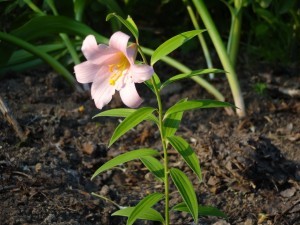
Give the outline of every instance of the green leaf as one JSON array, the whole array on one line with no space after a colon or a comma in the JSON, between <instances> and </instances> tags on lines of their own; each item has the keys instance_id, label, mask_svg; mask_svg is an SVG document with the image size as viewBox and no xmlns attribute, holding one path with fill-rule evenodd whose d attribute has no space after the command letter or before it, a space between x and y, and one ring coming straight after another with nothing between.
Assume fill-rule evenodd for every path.
<instances>
[{"instance_id":1,"label":"green leaf","mask_svg":"<svg viewBox=\"0 0 300 225\"><path fill-rule=\"evenodd\" d=\"M214 207L210 206L206 206L198 205L198 216L215 216L225 218L227 218L226 214L221 211L218 209ZM185 203L184 202L176 205L172 208L172 210L185 212L189 212L189 210Z\"/></svg>"},{"instance_id":2,"label":"green leaf","mask_svg":"<svg viewBox=\"0 0 300 225\"><path fill-rule=\"evenodd\" d=\"M161 83L160 79L156 73L154 73L151 79L148 80L144 82L151 90L155 93L155 92L152 81L154 79L155 84L158 90L159 88L160 90Z\"/></svg>"},{"instance_id":3,"label":"green leaf","mask_svg":"<svg viewBox=\"0 0 300 225\"><path fill-rule=\"evenodd\" d=\"M173 136L176 132L177 131L182 119L183 113L184 112L179 112L177 113L169 114L168 116L164 118L163 123L164 128L163 131L164 137L166 137ZM187 99L183 99L178 102L178 103L187 101Z\"/></svg>"},{"instance_id":4,"label":"green leaf","mask_svg":"<svg viewBox=\"0 0 300 225\"><path fill-rule=\"evenodd\" d=\"M101 3L107 7L110 11L111 12L113 12L122 17L125 17L126 16L120 5L114 0L97 0Z\"/></svg>"},{"instance_id":5,"label":"green leaf","mask_svg":"<svg viewBox=\"0 0 300 225\"><path fill-rule=\"evenodd\" d=\"M178 169L174 168L172 168L171 170L170 168L170 173L171 177L179 192L187 206L187 207L193 218L196 224L197 224L198 220L198 205L197 198L192 185L188 178L183 172Z\"/></svg>"},{"instance_id":6,"label":"green leaf","mask_svg":"<svg viewBox=\"0 0 300 225\"><path fill-rule=\"evenodd\" d=\"M106 19L107 21L114 17L118 19L132 34L135 37L136 41L137 42L138 42L139 34L139 32L136 25L130 16L129 15L125 21L121 16L119 16L115 13L111 13L107 15Z\"/></svg>"},{"instance_id":7,"label":"green leaf","mask_svg":"<svg viewBox=\"0 0 300 225\"><path fill-rule=\"evenodd\" d=\"M145 149L132 150L132 151L119 155L112 159L107 162L97 169L91 178L91 180L98 175L103 172L112 168L116 166L127 162L133 160L138 159L145 156L152 156L160 154L157 151L153 149L149 149L145 148Z\"/></svg>"},{"instance_id":8,"label":"green leaf","mask_svg":"<svg viewBox=\"0 0 300 225\"><path fill-rule=\"evenodd\" d=\"M109 143L109 147L123 135L128 131L137 125L144 120L146 120L152 113L155 109L151 107L145 107L138 109L132 113L123 120L115 130L111 138Z\"/></svg>"},{"instance_id":9,"label":"green leaf","mask_svg":"<svg viewBox=\"0 0 300 225\"><path fill-rule=\"evenodd\" d=\"M191 30L193 31L188 31L175 36L171 38L159 46L154 52L151 58L151 64L152 66L158 61L188 41L195 36L203 32L205 30Z\"/></svg>"},{"instance_id":10,"label":"green leaf","mask_svg":"<svg viewBox=\"0 0 300 225\"><path fill-rule=\"evenodd\" d=\"M183 158L188 165L195 173L201 182L202 178L201 171L199 161L194 151L186 141L182 138L178 136L170 136L172 137L167 137L167 138L170 143L179 153Z\"/></svg>"},{"instance_id":11,"label":"green leaf","mask_svg":"<svg viewBox=\"0 0 300 225\"><path fill-rule=\"evenodd\" d=\"M167 80L161 85L161 89L162 89L171 83L184 79L189 78L200 75L212 73L225 73L225 71L223 70L210 68L208 69L204 69L192 71L188 73L184 73L182 74L176 75L172 77Z\"/></svg>"},{"instance_id":12,"label":"green leaf","mask_svg":"<svg viewBox=\"0 0 300 225\"><path fill-rule=\"evenodd\" d=\"M229 103L215 100L189 100L191 101L179 102L177 103L168 109L164 116L165 118L170 114L184 111L196 109L207 108L226 107L235 107L235 106Z\"/></svg>"},{"instance_id":13,"label":"green leaf","mask_svg":"<svg viewBox=\"0 0 300 225\"><path fill-rule=\"evenodd\" d=\"M163 181L164 177L164 168L160 161L157 159L151 156L143 156L145 157L141 157L140 159L142 162L149 170L151 172L161 181Z\"/></svg>"},{"instance_id":14,"label":"green leaf","mask_svg":"<svg viewBox=\"0 0 300 225\"><path fill-rule=\"evenodd\" d=\"M126 225L132 225L140 216L146 212L163 197L163 194L159 193L153 193L149 195L148 195L135 206L131 214L129 216Z\"/></svg>"},{"instance_id":15,"label":"green leaf","mask_svg":"<svg viewBox=\"0 0 300 225\"><path fill-rule=\"evenodd\" d=\"M95 115L93 118L100 117L106 117L104 116L113 117L127 117L131 114L137 111L136 109L126 108L119 108L117 109L112 109L101 112L100 113ZM152 114L151 113L147 119L147 120L151 121L155 123L158 123L158 120L156 116Z\"/></svg>"},{"instance_id":16,"label":"green leaf","mask_svg":"<svg viewBox=\"0 0 300 225\"><path fill-rule=\"evenodd\" d=\"M164 219L160 213L154 209L152 208L148 208L147 210L140 213L137 219L147 220L154 221L158 221L162 223L163 224L165 223ZM120 216L129 217L130 215L133 211L135 207L126 207L128 208L121 209L117 211L110 215L115 216Z\"/></svg>"}]
</instances>

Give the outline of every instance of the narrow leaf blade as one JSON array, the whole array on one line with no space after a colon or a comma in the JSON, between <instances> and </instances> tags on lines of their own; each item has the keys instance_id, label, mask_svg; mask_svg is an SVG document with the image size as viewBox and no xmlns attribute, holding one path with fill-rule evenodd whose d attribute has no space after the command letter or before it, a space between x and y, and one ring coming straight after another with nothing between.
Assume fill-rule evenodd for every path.
<instances>
[{"instance_id":1,"label":"narrow leaf blade","mask_svg":"<svg viewBox=\"0 0 300 225\"><path fill-rule=\"evenodd\" d=\"M176 103L176 104L169 108L165 114L165 118L166 117L170 114L184 111L196 109L207 108L227 107L235 107L235 106L229 103L215 100L191 100L189 101Z\"/></svg>"},{"instance_id":2,"label":"narrow leaf blade","mask_svg":"<svg viewBox=\"0 0 300 225\"><path fill-rule=\"evenodd\" d=\"M128 131L137 125L144 120L146 120L152 113L155 109L150 107L145 107L138 109L125 118L121 124L116 128L111 138L109 145L110 146L123 135Z\"/></svg>"},{"instance_id":3,"label":"narrow leaf blade","mask_svg":"<svg viewBox=\"0 0 300 225\"><path fill-rule=\"evenodd\" d=\"M186 141L182 138L178 136L170 136L172 137L167 137L167 138L170 143L179 153L183 158L188 165L195 173L201 182L202 178L201 171L199 161L194 151Z\"/></svg>"},{"instance_id":4,"label":"narrow leaf blade","mask_svg":"<svg viewBox=\"0 0 300 225\"><path fill-rule=\"evenodd\" d=\"M184 112L178 112L176 113L170 114L164 118L163 122L164 130L163 128L164 136L165 137L173 136L176 132L178 129L182 119L183 113ZM178 103L187 101L187 99L183 99L178 102Z\"/></svg>"},{"instance_id":5,"label":"narrow leaf blade","mask_svg":"<svg viewBox=\"0 0 300 225\"><path fill-rule=\"evenodd\" d=\"M148 168L150 172L160 180L163 181L164 177L164 168L160 161L157 159L151 156L143 156L145 157L141 157L140 159L144 165Z\"/></svg>"},{"instance_id":6,"label":"narrow leaf blade","mask_svg":"<svg viewBox=\"0 0 300 225\"><path fill-rule=\"evenodd\" d=\"M146 210L148 211L143 211L138 217L137 219L148 220L154 221L158 221L164 224L164 219L160 213L154 209L152 208L150 208ZM117 211L110 215L115 216L120 216L129 217L130 215L133 211L135 207L126 207L128 208L121 209Z\"/></svg>"},{"instance_id":7,"label":"narrow leaf blade","mask_svg":"<svg viewBox=\"0 0 300 225\"><path fill-rule=\"evenodd\" d=\"M159 46L154 52L151 58L151 65L153 65L159 60L173 51L182 45L195 36L203 32L203 30L191 30L193 31L188 31L175 36L171 38Z\"/></svg>"},{"instance_id":8,"label":"narrow leaf blade","mask_svg":"<svg viewBox=\"0 0 300 225\"><path fill-rule=\"evenodd\" d=\"M206 206L198 205L198 215L201 216L215 216L225 218L227 218L226 214L221 211L215 207L211 206ZM176 205L172 208L172 210L185 212L189 213L189 210L184 202Z\"/></svg>"},{"instance_id":9,"label":"narrow leaf blade","mask_svg":"<svg viewBox=\"0 0 300 225\"><path fill-rule=\"evenodd\" d=\"M192 185L188 178L183 172L178 169L174 168L172 168L171 170L170 168L170 173L171 177L179 192L187 206L187 207L193 218L196 224L197 224L198 220L198 205L197 198Z\"/></svg>"},{"instance_id":10,"label":"narrow leaf blade","mask_svg":"<svg viewBox=\"0 0 300 225\"><path fill-rule=\"evenodd\" d=\"M161 89L165 87L171 83L182 80L182 79L191 78L191 77L205 74L214 73L225 73L225 71L223 70L211 68L207 69L195 70L188 73L179 74L172 77L167 80L161 85Z\"/></svg>"},{"instance_id":11,"label":"narrow leaf blade","mask_svg":"<svg viewBox=\"0 0 300 225\"><path fill-rule=\"evenodd\" d=\"M162 199L163 195L164 194L158 193L153 193L149 195L148 195L135 206L132 212L129 216L126 225L132 225L140 216L140 215L145 213L146 212L155 204L160 200Z\"/></svg>"},{"instance_id":12,"label":"narrow leaf blade","mask_svg":"<svg viewBox=\"0 0 300 225\"><path fill-rule=\"evenodd\" d=\"M151 156L158 155L158 151L157 151L153 149L140 149L136 150L133 150L120 155L110 160L97 169L93 175L91 179L91 180L98 175L103 172L112 168L116 166L127 162L135 159L139 159L140 157L147 156Z\"/></svg>"}]
</instances>

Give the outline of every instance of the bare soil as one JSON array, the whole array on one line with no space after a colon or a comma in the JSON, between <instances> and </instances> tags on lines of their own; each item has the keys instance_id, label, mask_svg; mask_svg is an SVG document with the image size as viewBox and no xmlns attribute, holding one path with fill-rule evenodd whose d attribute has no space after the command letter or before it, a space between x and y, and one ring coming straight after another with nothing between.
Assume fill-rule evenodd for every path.
<instances>
[{"instance_id":1,"label":"bare soil","mask_svg":"<svg viewBox=\"0 0 300 225\"><path fill-rule=\"evenodd\" d=\"M103 195L122 206L134 205L147 194L162 191L162 185L151 176L139 161L133 161L101 175L91 182L90 177L98 167L116 155L142 147L161 148L156 128L149 121L141 124L108 149L107 144L114 129L120 121L119 119L104 118L91 119L98 111L95 107L89 93L80 93L73 90L57 75L44 69L28 73L9 74L0 82L0 94L13 114L27 138L25 142L21 142L12 126L4 115L0 114L0 225L32 224L91 225L126 224L125 218L109 216L118 209L112 204L90 195L94 192ZM265 66L253 71L242 72L240 77L247 108L247 117L242 119L228 115L224 109L211 109L186 112L178 134L187 139L199 157L203 175L203 182L199 182L175 151L170 150L170 165L184 170L193 182L198 196L199 203L217 207L228 215L228 220L214 217L201 217L198 224L217 225L227 224L246 225L262 224L293 225L300 224L300 104L299 97L284 92L284 90L299 90L300 78L298 69L272 71ZM163 97L166 108L185 96L190 99L211 98L202 88L188 80L172 87ZM174 224L193 224L191 216L184 213L172 212L171 217ZM218 78L211 82L224 92L230 101L231 97L225 78ZM145 98L145 105L155 106L155 97L142 86L139 91ZM172 185L171 205L182 201ZM260 82L267 85L264 93L260 94L252 88ZM117 96L107 108L124 107ZM158 224L151 222L139 221L135 224ZM161 203L158 209L163 208Z\"/></svg>"}]
</instances>

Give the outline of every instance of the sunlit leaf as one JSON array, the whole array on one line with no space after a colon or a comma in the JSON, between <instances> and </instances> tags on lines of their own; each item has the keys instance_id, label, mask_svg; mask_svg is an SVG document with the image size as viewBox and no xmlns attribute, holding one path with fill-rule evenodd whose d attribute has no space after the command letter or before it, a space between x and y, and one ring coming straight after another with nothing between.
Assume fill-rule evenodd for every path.
<instances>
[{"instance_id":1,"label":"sunlit leaf","mask_svg":"<svg viewBox=\"0 0 300 225\"><path fill-rule=\"evenodd\" d=\"M101 112L95 115L93 118L100 117L107 117L105 116L112 117L127 117L138 110L134 109L128 108L118 108L116 109L112 109ZM152 114L151 114L145 119L156 123L158 123L158 119Z\"/></svg>"},{"instance_id":2,"label":"sunlit leaf","mask_svg":"<svg viewBox=\"0 0 300 225\"><path fill-rule=\"evenodd\" d=\"M176 168L171 168L170 170L170 174L172 179L185 203L194 220L194 221L197 225L198 219L198 204L196 195L191 182L190 182L188 178L183 172Z\"/></svg>"},{"instance_id":3,"label":"sunlit leaf","mask_svg":"<svg viewBox=\"0 0 300 225\"><path fill-rule=\"evenodd\" d=\"M146 120L152 113L155 109L150 107L144 107L136 110L136 111L132 113L123 120L115 130L110 140L109 145L110 146L116 141L123 135L131 129L137 125L144 120Z\"/></svg>"},{"instance_id":4,"label":"sunlit leaf","mask_svg":"<svg viewBox=\"0 0 300 225\"><path fill-rule=\"evenodd\" d=\"M189 78L200 75L212 73L222 73L226 72L224 70L209 68L211 69L206 69L196 70L189 73L185 73L177 75L174 76L165 81L161 86L161 90L162 89L171 83L184 79Z\"/></svg>"},{"instance_id":5,"label":"sunlit leaf","mask_svg":"<svg viewBox=\"0 0 300 225\"><path fill-rule=\"evenodd\" d=\"M163 122L164 130L163 128L164 136L165 137L173 136L176 132L179 127L180 124L182 119L183 113L184 112L176 112L178 113L174 113L170 114L164 118ZM182 102L187 101L187 99L183 99L178 102Z\"/></svg>"},{"instance_id":6,"label":"sunlit leaf","mask_svg":"<svg viewBox=\"0 0 300 225\"><path fill-rule=\"evenodd\" d=\"M153 79L158 90L159 90L161 85L161 83L160 79L156 73L154 73L151 79L150 79L146 81L145 82L146 85L155 93L152 81Z\"/></svg>"},{"instance_id":7,"label":"sunlit leaf","mask_svg":"<svg viewBox=\"0 0 300 225\"><path fill-rule=\"evenodd\" d=\"M156 176L159 180L163 181L164 177L164 169L162 163L157 159L151 156L143 156L145 157L141 157L140 159L143 163L149 170L152 174Z\"/></svg>"},{"instance_id":8,"label":"sunlit leaf","mask_svg":"<svg viewBox=\"0 0 300 225\"><path fill-rule=\"evenodd\" d=\"M196 109L207 108L226 107L235 107L235 106L229 103L215 100L191 100L189 101L176 103L176 104L169 108L165 114L165 118L166 117L170 114L184 111Z\"/></svg>"},{"instance_id":9,"label":"sunlit leaf","mask_svg":"<svg viewBox=\"0 0 300 225\"><path fill-rule=\"evenodd\" d=\"M191 30L193 31L188 31L175 36L169 39L159 46L154 52L151 58L151 65L153 65L158 61L188 41L195 36L203 32L205 30Z\"/></svg>"},{"instance_id":10,"label":"sunlit leaf","mask_svg":"<svg viewBox=\"0 0 300 225\"><path fill-rule=\"evenodd\" d=\"M210 206L206 206L198 205L198 215L201 216L215 216L225 218L227 218L226 214L221 211L218 209L214 207ZM185 203L184 202L176 205L172 208L172 210L185 212L189 213L189 210Z\"/></svg>"},{"instance_id":11,"label":"sunlit leaf","mask_svg":"<svg viewBox=\"0 0 300 225\"><path fill-rule=\"evenodd\" d=\"M152 208L148 208L148 209L140 213L137 219L147 220L154 221L158 221L164 224L164 219L160 213L154 209ZM115 216L120 216L129 217L129 216L133 211L135 207L126 207L128 208L121 209L117 211L110 215Z\"/></svg>"},{"instance_id":12,"label":"sunlit leaf","mask_svg":"<svg viewBox=\"0 0 300 225\"><path fill-rule=\"evenodd\" d=\"M153 149L149 149L145 148L145 149L132 150L123 154L119 155L112 159L107 162L97 169L93 175L91 179L92 179L101 173L114 167L132 160L138 159L145 156L151 156L158 155L158 151L157 151Z\"/></svg>"},{"instance_id":13,"label":"sunlit leaf","mask_svg":"<svg viewBox=\"0 0 300 225\"><path fill-rule=\"evenodd\" d=\"M202 178L201 171L199 161L194 151L186 141L182 138L178 136L172 136L167 138L170 143L180 154L188 165L195 173L201 182Z\"/></svg>"},{"instance_id":14,"label":"sunlit leaf","mask_svg":"<svg viewBox=\"0 0 300 225\"><path fill-rule=\"evenodd\" d=\"M134 208L131 214L129 216L126 225L132 225L140 216L141 215L145 213L155 204L160 200L162 199L163 195L164 194L158 193L153 193L147 196L138 203Z\"/></svg>"},{"instance_id":15,"label":"sunlit leaf","mask_svg":"<svg viewBox=\"0 0 300 225\"><path fill-rule=\"evenodd\" d=\"M115 13L111 13L107 15L106 20L109 20L114 17L116 18L130 31L137 41L138 41L139 36L139 32L136 25L130 16L125 20L120 16Z\"/></svg>"}]
</instances>

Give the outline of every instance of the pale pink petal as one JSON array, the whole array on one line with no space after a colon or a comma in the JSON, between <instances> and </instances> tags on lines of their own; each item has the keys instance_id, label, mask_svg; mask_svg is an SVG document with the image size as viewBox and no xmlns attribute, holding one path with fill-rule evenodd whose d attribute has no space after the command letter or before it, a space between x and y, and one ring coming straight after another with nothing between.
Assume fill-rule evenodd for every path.
<instances>
[{"instance_id":1,"label":"pale pink petal","mask_svg":"<svg viewBox=\"0 0 300 225\"><path fill-rule=\"evenodd\" d=\"M120 91L120 96L122 100L125 105L131 108L137 108L143 101L140 97L138 93L137 92L135 85L133 82L129 82L131 83L127 83Z\"/></svg>"},{"instance_id":2,"label":"pale pink petal","mask_svg":"<svg viewBox=\"0 0 300 225\"><path fill-rule=\"evenodd\" d=\"M150 79L154 72L153 67L146 65L137 65L135 64L130 66L130 70L129 72L132 79L135 83L140 83Z\"/></svg>"},{"instance_id":3,"label":"pale pink petal","mask_svg":"<svg viewBox=\"0 0 300 225\"><path fill-rule=\"evenodd\" d=\"M89 83L93 82L94 79L96 75L100 68L96 65L89 62L90 61L86 61L84 62L79 64L74 67L74 70L76 78L79 83Z\"/></svg>"},{"instance_id":4,"label":"pale pink petal","mask_svg":"<svg viewBox=\"0 0 300 225\"><path fill-rule=\"evenodd\" d=\"M92 97L94 100L97 108L101 109L112 100L112 96L115 92L115 90L114 86L110 85L109 82L109 75L110 75L107 70L103 69L101 69L97 74L92 85L91 92Z\"/></svg>"},{"instance_id":5,"label":"pale pink petal","mask_svg":"<svg viewBox=\"0 0 300 225\"><path fill-rule=\"evenodd\" d=\"M107 64L105 65L117 63L120 59L120 55L118 50L102 44L101 43L98 47L98 49L93 53L95 54L90 54L90 58L88 60L95 64L100 65Z\"/></svg>"},{"instance_id":6,"label":"pale pink petal","mask_svg":"<svg viewBox=\"0 0 300 225\"><path fill-rule=\"evenodd\" d=\"M126 52L127 50L127 54L126 56L128 60L131 63L129 64L134 64L135 59L137 54L137 46L136 44L132 44L128 46Z\"/></svg>"},{"instance_id":7,"label":"pale pink petal","mask_svg":"<svg viewBox=\"0 0 300 225\"><path fill-rule=\"evenodd\" d=\"M89 60L89 59L94 58L94 56L99 50L95 37L92 35L88 35L84 40L81 49L85 57L85 58Z\"/></svg>"},{"instance_id":8,"label":"pale pink petal","mask_svg":"<svg viewBox=\"0 0 300 225\"><path fill-rule=\"evenodd\" d=\"M127 56L127 47L128 41L130 37L126 34L123 33L119 31L117 32L115 32L111 37L109 41L109 46L117 50L122 52L123 54Z\"/></svg>"}]
</instances>

